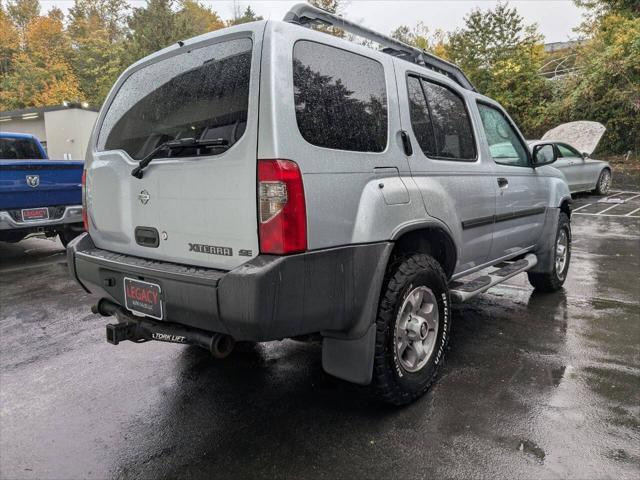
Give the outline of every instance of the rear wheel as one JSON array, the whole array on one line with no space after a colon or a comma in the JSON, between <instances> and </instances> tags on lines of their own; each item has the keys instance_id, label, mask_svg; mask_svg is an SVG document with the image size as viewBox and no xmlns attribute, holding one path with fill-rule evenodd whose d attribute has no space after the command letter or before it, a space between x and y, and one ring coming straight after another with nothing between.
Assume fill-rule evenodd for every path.
<instances>
[{"instance_id":1,"label":"rear wheel","mask_svg":"<svg viewBox=\"0 0 640 480\"><path fill-rule=\"evenodd\" d=\"M601 172L594 192L599 195L605 195L610 191L612 177L610 169L605 168Z\"/></svg>"},{"instance_id":2,"label":"rear wheel","mask_svg":"<svg viewBox=\"0 0 640 480\"><path fill-rule=\"evenodd\" d=\"M528 272L528 278L531 285L537 290L544 292L552 292L560 289L565 282L569 267L571 255L571 237L570 220L566 213L561 212L559 218L555 244L553 254L554 258L552 271L548 272Z\"/></svg>"},{"instance_id":3,"label":"rear wheel","mask_svg":"<svg viewBox=\"0 0 640 480\"><path fill-rule=\"evenodd\" d=\"M81 231L79 232L74 231L70 230L66 230L64 231L58 232L58 235L63 246L66 247L71 240L72 240L82 233Z\"/></svg>"},{"instance_id":4,"label":"rear wheel","mask_svg":"<svg viewBox=\"0 0 640 480\"><path fill-rule=\"evenodd\" d=\"M379 397L385 401L397 405L407 404L425 393L435 379L439 367L442 363L451 325L448 286L446 277L439 263L429 255L415 254L404 258L390 267L387 276L386 286L382 293L377 320L373 384Z\"/></svg>"}]
</instances>

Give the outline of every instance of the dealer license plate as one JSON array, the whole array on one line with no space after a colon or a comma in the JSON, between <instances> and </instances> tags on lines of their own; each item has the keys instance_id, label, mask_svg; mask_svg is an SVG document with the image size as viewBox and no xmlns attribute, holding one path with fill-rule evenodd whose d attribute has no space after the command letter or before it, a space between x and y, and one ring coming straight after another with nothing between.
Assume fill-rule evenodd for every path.
<instances>
[{"instance_id":1,"label":"dealer license plate","mask_svg":"<svg viewBox=\"0 0 640 480\"><path fill-rule=\"evenodd\" d=\"M124 282L125 307L132 312L161 320L163 319L163 308L161 296L161 289L160 285L131 278L125 277Z\"/></svg>"}]
</instances>

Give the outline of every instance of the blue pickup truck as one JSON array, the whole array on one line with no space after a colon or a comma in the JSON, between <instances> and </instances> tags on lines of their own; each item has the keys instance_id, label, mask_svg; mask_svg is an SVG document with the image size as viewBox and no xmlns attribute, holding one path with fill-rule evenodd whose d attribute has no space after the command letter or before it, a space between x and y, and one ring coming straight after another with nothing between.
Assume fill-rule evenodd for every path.
<instances>
[{"instance_id":1,"label":"blue pickup truck","mask_svg":"<svg viewBox=\"0 0 640 480\"><path fill-rule=\"evenodd\" d=\"M38 139L31 135L4 132L0 132L0 241L9 242L17 242L33 234L44 234L48 237L58 235L64 246L72 239L83 231L82 200L82 183L83 161L59 161L49 160L45 151Z\"/></svg>"}]
</instances>

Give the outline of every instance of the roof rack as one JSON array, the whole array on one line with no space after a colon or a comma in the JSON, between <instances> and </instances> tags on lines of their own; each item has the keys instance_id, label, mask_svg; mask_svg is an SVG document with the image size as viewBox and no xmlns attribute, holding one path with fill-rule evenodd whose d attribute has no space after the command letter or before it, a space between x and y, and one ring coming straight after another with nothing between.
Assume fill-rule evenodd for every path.
<instances>
[{"instance_id":1,"label":"roof rack","mask_svg":"<svg viewBox=\"0 0 640 480\"><path fill-rule=\"evenodd\" d=\"M466 89L473 91L477 91L461 69L457 66L425 51L409 45L395 39L354 23L339 16L305 3L300 3L293 6L285 16L283 21L304 26L310 26L316 24L333 26L353 34L373 41L380 44L383 52L425 67L447 76Z\"/></svg>"}]
</instances>

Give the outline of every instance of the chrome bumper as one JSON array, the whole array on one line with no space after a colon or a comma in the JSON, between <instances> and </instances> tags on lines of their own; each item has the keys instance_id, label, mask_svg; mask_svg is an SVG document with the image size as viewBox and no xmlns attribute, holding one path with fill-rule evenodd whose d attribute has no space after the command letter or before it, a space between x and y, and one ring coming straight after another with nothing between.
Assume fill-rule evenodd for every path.
<instances>
[{"instance_id":1,"label":"chrome bumper","mask_svg":"<svg viewBox=\"0 0 640 480\"><path fill-rule=\"evenodd\" d=\"M23 228L46 227L64 224L79 223L83 223L82 214L82 205L66 206L62 217L55 219L48 219L24 221L17 221L6 211L0 211L0 230L10 230Z\"/></svg>"}]
</instances>

